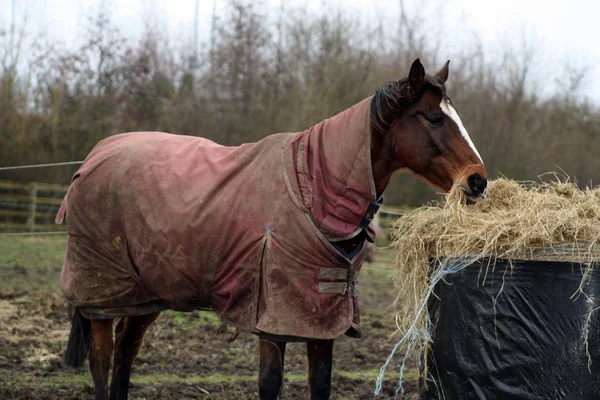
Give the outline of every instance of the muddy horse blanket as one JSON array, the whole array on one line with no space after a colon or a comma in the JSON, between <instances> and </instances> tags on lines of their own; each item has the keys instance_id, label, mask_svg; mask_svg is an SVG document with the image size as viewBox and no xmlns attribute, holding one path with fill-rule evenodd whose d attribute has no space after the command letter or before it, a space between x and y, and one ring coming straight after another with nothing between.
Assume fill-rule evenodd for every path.
<instances>
[{"instance_id":1,"label":"muddy horse blanket","mask_svg":"<svg viewBox=\"0 0 600 400\"><path fill-rule=\"evenodd\" d=\"M364 233L378 204L371 170L369 108L370 98L304 132L275 134L257 142L234 147L222 146L203 138L155 132L135 132L111 136L98 143L75 174L56 218L56 223L68 222L67 251L61 277L62 290L68 301L89 318L109 318L170 309L181 311L212 308L225 323L250 332L305 338L331 339L344 334L359 336L358 277L365 253L365 243L353 254L344 254L334 243Z\"/></svg>"}]
</instances>

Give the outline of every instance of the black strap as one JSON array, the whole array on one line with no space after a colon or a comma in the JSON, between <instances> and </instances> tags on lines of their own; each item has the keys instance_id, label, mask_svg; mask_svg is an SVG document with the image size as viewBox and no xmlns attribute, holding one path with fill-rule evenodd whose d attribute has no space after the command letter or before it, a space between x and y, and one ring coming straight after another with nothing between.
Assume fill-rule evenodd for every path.
<instances>
[{"instance_id":1,"label":"black strap","mask_svg":"<svg viewBox=\"0 0 600 400\"><path fill-rule=\"evenodd\" d=\"M368 207L362 220L359 226L365 234L366 238L369 242L374 243L376 239L368 232L367 228L374 218L383 203L383 195L379 195L377 202L371 202Z\"/></svg>"}]
</instances>

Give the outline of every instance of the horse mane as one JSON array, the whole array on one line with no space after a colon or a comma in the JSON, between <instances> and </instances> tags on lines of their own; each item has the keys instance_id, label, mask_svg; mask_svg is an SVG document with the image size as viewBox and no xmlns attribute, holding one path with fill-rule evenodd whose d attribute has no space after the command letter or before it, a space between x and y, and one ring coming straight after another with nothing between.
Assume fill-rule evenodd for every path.
<instances>
[{"instance_id":1,"label":"horse mane","mask_svg":"<svg viewBox=\"0 0 600 400\"><path fill-rule=\"evenodd\" d=\"M387 119L390 117L389 111L398 111L408 109L419 100L420 96L426 88L431 88L438 92L445 97L445 84L435 76L425 75L425 84L420 91L414 92L410 86L408 78L393 81L376 90L370 104L370 118L373 128L377 131L383 133L387 132L392 121Z\"/></svg>"}]
</instances>

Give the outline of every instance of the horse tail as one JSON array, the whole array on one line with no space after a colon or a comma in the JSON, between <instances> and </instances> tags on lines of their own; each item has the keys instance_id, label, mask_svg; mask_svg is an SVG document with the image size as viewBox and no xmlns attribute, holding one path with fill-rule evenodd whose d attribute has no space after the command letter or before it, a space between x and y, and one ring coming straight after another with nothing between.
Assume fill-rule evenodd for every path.
<instances>
[{"instance_id":1,"label":"horse tail","mask_svg":"<svg viewBox=\"0 0 600 400\"><path fill-rule=\"evenodd\" d=\"M82 315L78 308L75 308L73 315L72 324L66 350L65 355L65 364L74 367L78 367L82 366L88 354L91 341L91 321Z\"/></svg>"}]
</instances>

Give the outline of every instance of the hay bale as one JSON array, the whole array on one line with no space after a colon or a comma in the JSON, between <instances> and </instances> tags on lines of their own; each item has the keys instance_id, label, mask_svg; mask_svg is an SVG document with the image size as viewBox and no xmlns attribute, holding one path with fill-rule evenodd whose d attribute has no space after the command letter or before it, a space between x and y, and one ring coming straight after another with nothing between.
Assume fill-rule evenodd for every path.
<instances>
[{"instance_id":1,"label":"hay bale","mask_svg":"<svg viewBox=\"0 0 600 400\"><path fill-rule=\"evenodd\" d=\"M489 269L494 268L496 259L507 261L504 265L511 265L512 260L540 259L540 251L556 261L576 260L588 266L583 278L581 289L591 269L600 258L600 188L580 190L575 183L568 180L558 180L551 182L518 182L507 179L489 180L486 199L473 205L467 205L464 193L460 187L456 187L445 197L445 201L420 208L399 219L392 230L393 244L397 251L394 280L399 293L395 304L397 325L402 337L394 350L404 349L409 354L411 350L426 353L431 325L426 305L435 285L447 275L483 259L490 260L482 265L481 275L483 282ZM382 369L380 377L392 357L393 352ZM424 374L428 371L425 365Z\"/></svg>"},{"instance_id":2,"label":"hay bale","mask_svg":"<svg viewBox=\"0 0 600 400\"><path fill-rule=\"evenodd\" d=\"M446 196L446 201L418 209L398 220L393 231L393 244L397 250L396 267L394 278L398 288L398 328L403 331L411 326L416 316L415 312L429 290L430 282L429 268L431 262L442 267L442 261L448 257L470 256L470 262L488 256L510 260L521 259L541 248L552 248L560 244L583 243L589 250L589 262L593 262L594 249L600 242L600 188L580 190L574 182L562 181L547 183L518 182L505 179L496 179L489 182L486 199L467 206L464 192L457 186ZM581 258L580 247L573 247L571 256ZM424 320L419 326L424 327Z\"/></svg>"}]
</instances>

